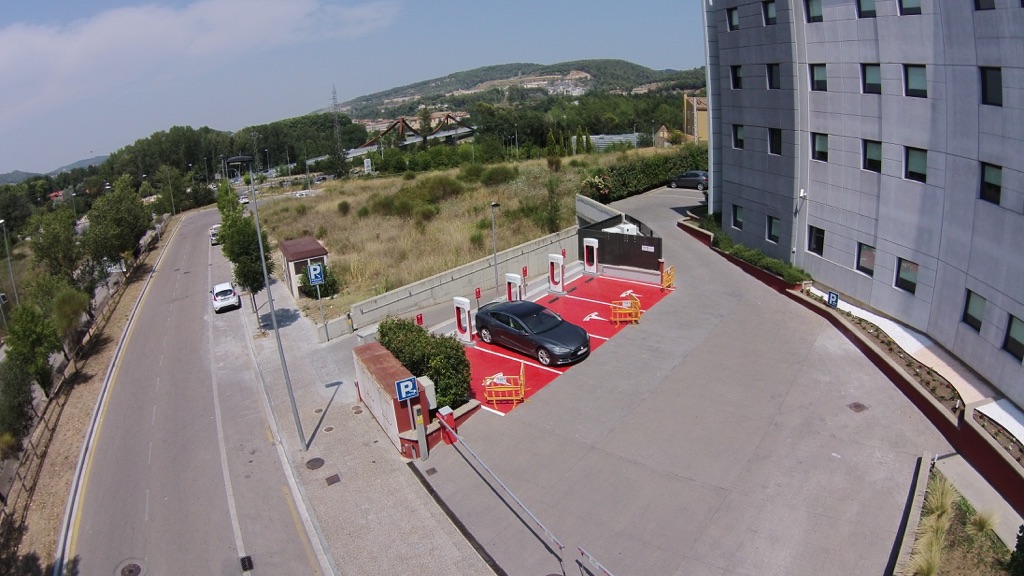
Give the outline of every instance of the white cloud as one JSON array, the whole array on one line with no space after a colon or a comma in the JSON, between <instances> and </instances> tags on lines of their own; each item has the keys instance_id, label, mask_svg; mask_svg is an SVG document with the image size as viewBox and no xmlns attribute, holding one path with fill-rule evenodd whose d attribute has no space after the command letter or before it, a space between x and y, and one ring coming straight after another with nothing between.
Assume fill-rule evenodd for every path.
<instances>
[{"instance_id":1,"label":"white cloud","mask_svg":"<svg viewBox=\"0 0 1024 576\"><path fill-rule=\"evenodd\" d=\"M333 0L200 0L180 8L154 4L115 9L59 27L16 24L0 30L0 78L4 78L4 88L0 93L0 133L7 132L10 125L35 119L70 103L115 91L122 86L152 83L174 78L196 68L219 67L263 51L335 37L350 38L372 34L390 26L402 9L400 0L384 0L355 5L341 5Z\"/></svg>"}]
</instances>

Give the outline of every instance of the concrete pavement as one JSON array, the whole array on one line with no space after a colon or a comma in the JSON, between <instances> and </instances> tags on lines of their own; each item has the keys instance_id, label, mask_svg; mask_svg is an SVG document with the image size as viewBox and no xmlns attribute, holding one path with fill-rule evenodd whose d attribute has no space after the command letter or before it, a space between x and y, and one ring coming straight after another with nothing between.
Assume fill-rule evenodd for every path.
<instances>
[{"instance_id":1,"label":"concrete pavement","mask_svg":"<svg viewBox=\"0 0 1024 576\"><path fill-rule=\"evenodd\" d=\"M353 380L352 335L318 345L314 323L303 317L282 283L273 285L286 358L309 451L302 452L272 334L259 336L255 316L244 310L253 348L275 417L276 431L294 468L312 528L331 556L335 574L491 574L475 543L508 574L598 573L576 550L581 545L613 574L882 574L889 564L919 454L949 454L949 446L921 414L850 343L816 315L772 291L674 228L682 210L698 201L684 190L663 190L620 202L617 207L645 222L664 237L666 263L677 266L677 290L632 325L506 417L480 411L459 429L468 444L565 546L562 552L493 481L463 446L435 448L428 461L414 465L471 536L473 544L454 526L359 402ZM425 311L427 325L445 322L451 313L448 304Z\"/></svg>"}]
</instances>

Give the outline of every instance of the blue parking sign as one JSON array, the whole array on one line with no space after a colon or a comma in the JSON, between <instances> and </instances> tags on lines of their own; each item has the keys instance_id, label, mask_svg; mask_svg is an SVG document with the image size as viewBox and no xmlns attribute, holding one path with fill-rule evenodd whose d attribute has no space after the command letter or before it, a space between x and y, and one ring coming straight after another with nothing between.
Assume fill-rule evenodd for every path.
<instances>
[{"instance_id":1,"label":"blue parking sign","mask_svg":"<svg viewBox=\"0 0 1024 576\"><path fill-rule=\"evenodd\" d=\"M310 285L314 286L323 284L324 282L323 265L318 263L316 264L310 264L307 269L307 274L309 279Z\"/></svg>"},{"instance_id":2,"label":"blue parking sign","mask_svg":"<svg viewBox=\"0 0 1024 576\"><path fill-rule=\"evenodd\" d=\"M831 291L828 294L827 303L830 307L837 308L839 301L839 295L836 293Z\"/></svg>"},{"instance_id":3,"label":"blue parking sign","mask_svg":"<svg viewBox=\"0 0 1024 576\"><path fill-rule=\"evenodd\" d=\"M400 380L395 382L397 400L404 401L418 396L418 388L416 378L407 378L409 379Z\"/></svg>"}]
</instances>

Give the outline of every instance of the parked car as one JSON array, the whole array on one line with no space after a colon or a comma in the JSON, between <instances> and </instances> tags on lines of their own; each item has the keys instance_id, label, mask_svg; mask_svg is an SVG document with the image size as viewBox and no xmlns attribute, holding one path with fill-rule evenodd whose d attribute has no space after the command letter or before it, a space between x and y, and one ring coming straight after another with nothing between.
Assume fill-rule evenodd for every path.
<instances>
[{"instance_id":1,"label":"parked car","mask_svg":"<svg viewBox=\"0 0 1024 576\"><path fill-rule=\"evenodd\" d=\"M240 204L249 204L250 200L248 194L244 194L239 196L239 200Z\"/></svg>"},{"instance_id":2,"label":"parked car","mask_svg":"<svg viewBox=\"0 0 1024 576\"><path fill-rule=\"evenodd\" d=\"M241 308L240 297L231 283L224 282L216 284L210 291L214 313L218 313L225 308Z\"/></svg>"},{"instance_id":3,"label":"parked car","mask_svg":"<svg viewBox=\"0 0 1024 576\"><path fill-rule=\"evenodd\" d=\"M218 224L213 226L209 229L209 233L210 245L214 246L220 243L219 234L221 226L222 225Z\"/></svg>"},{"instance_id":4,"label":"parked car","mask_svg":"<svg viewBox=\"0 0 1024 576\"><path fill-rule=\"evenodd\" d=\"M706 171L696 170L686 172L676 176L670 180L669 187L674 188L680 187L689 188L695 188L700 191L706 190L708 186L708 174Z\"/></svg>"},{"instance_id":5,"label":"parked car","mask_svg":"<svg viewBox=\"0 0 1024 576\"><path fill-rule=\"evenodd\" d=\"M477 311L475 318L478 337L484 342L497 344L535 357L543 365L564 364L581 360L590 354L590 335L582 328L564 320L556 313L541 305L530 301L491 302L483 306Z\"/></svg>"}]
</instances>

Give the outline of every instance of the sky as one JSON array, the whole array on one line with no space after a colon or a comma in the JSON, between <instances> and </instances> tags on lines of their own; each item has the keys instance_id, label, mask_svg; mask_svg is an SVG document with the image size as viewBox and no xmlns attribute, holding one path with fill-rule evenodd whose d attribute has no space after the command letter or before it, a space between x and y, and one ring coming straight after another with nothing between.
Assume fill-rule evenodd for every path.
<instances>
[{"instance_id":1,"label":"sky","mask_svg":"<svg viewBox=\"0 0 1024 576\"><path fill-rule=\"evenodd\" d=\"M208 127L228 131L303 115L330 106L333 87L340 103L364 95L483 66L513 63L551 64L580 59L622 59L654 69L688 69L704 65L701 0L650 0L633 4L615 0L558 1L400 0L158 0L151 2L123 0L8 0L0 14L0 174L16 170L45 173L77 161L110 153L172 126Z\"/></svg>"}]
</instances>

